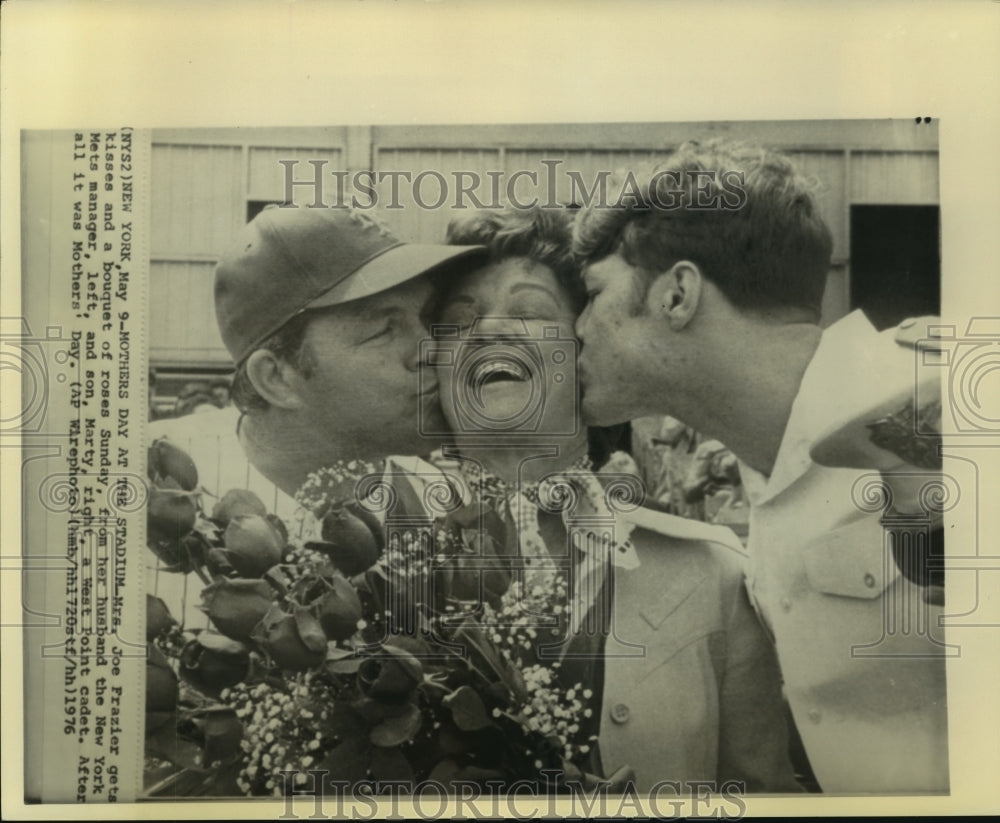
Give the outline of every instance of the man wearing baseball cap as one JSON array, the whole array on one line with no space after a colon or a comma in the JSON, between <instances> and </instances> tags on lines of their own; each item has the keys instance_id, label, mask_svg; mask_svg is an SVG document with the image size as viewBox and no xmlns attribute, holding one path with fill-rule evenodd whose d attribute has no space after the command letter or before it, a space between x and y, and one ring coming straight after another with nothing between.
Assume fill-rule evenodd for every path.
<instances>
[{"instance_id":1,"label":"man wearing baseball cap","mask_svg":"<svg viewBox=\"0 0 1000 823\"><path fill-rule=\"evenodd\" d=\"M243 413L238 439L253 466L285 492L292 495L311 471L344 459L426 454L436 446L418 432L418 406L426 421L440 414L435 388L418 393L419 341L427 335L427 321L434 293L433 279L457 268L475 264L482 251L479 247L411 244L400 241L367 214L346 208L314 209L268 207L248 224L216 268L215 309L221 335L238 368L233 383L233 402Z\"/></svg>"},{"instance_id":2,"label":"man wearing baseball cap","mask_svg":"<svg viewBox=\"0 0 1000 823\"><path fill-rule=\"evenodd\" d=\"M344 208L316 210L268 207L244 227L216 269L215 300L220 334L237 367L231 390L234 407L152 423L148 433L150 442L164 436L191 455L198 469L199 486L220 497L233 488L253 491L271 511L289 521L298 509L293 496L309 473L342 460L391 458L386 468L391 474L437 471L417 458L439 445L421 436L417 421L424 420L442 432L438 395L433 386L419 394L419 341L426 335L435 282L457 268L476 267L486 252L482 247L404 244L366 214ZM206 625L206 617L197 610L199 584L193 575L162 574L157 558L150 552L146 585L192 628Z\"/></svg>"}]
</instances>

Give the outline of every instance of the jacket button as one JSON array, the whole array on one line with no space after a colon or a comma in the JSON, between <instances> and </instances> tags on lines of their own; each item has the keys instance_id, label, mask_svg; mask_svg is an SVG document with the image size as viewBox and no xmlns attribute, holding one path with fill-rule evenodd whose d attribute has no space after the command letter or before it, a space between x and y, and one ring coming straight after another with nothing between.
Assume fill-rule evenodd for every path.
<instances>
[{"instance_id":1,"label":"jacket button","mask_svg":"<svg viewBox=\"0 0 1000 823\"><path fill-rule=\"evenodd\" d=\"M617 724L625 724L630 718L630 710L628 706L622 703L619 703L614 705L610 712L611 720Z\"/></svg>"},{"instance_id":2,"label":"jacket button","mask_svg":"<svg viewBox=\"0 0 1000 823\"><path fill-rule=\"evenodd\" d=\"M811 709L808 713L809 720L814 724L818 724L822 717L822 715L819 709Z\"/></svg>"},{"instance_id":3,"label":"jacket button","mask_svg":"<svg viewBox=\"0 0 1000 823\"><path fill-rule=\"evenodd\" d=\"M782 598L779 602L780 607L783 612L790 612L792 605L791 601L787 598Z\"/></svg>"},{"instance_id":4,"label":"jacket button","mask_svg":"<svg viewBox=\"0 0 1000 823\"><path fill-rule=\"evenodd\" d=\"M866 573L864 577L864 582L867 588L874 588L876 584L876 580L874 576L870 573Z\"/></svg>"}]
</instances>

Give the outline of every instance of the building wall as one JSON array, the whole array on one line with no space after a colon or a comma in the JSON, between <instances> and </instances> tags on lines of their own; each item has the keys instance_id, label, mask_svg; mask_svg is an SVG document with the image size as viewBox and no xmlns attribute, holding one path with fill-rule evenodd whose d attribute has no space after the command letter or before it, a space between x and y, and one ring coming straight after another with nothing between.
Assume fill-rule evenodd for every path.
<instances>
[{"instance_id":1,"label":"building wall","mask_svg":"<svg viewBox=\"0 0 1000 823\"><path fill-rule=\"evenodd\" d=\"M164 370L225 369L231 365L216 328L212 289L214 263L246 219L249 204L285 200L284 170L277 160L297 160L295 179L309 179L313 173L308 161L326 161L321 171L345 170L349 177L359 171L439 172L453 182L453 171L477 171L484 181L471 191L484 203L492 199L486 172L528 170L546 173L541 160L562 160L556 193L560 201L570 196L564 170L575 169L588 182L599 172L646 161L688 139L727 135L785 150L804 172L816 179L818 204L834 236L834 252L822 318L828 324L849 310L849 216L851 204L938 204L937 125L904 120L876 121L719 122L706 124L659 124L420 126L156 130L153 137L150 350L150 365ZM399 187L398 208L380 211L381 218L405 239L440 243L455 203L432 210L415 207L407 184ZM315 190L299 185L293 191L295 202L304 207L314 200ZM336 199L333 175L324 178L326 202ZM434 179L426 180L424 201L437 199ZM378 188L380 204L392 200L388 181ZM520 198L530 197L531 191L515 190Z\"/></svg>"}]
</instances>

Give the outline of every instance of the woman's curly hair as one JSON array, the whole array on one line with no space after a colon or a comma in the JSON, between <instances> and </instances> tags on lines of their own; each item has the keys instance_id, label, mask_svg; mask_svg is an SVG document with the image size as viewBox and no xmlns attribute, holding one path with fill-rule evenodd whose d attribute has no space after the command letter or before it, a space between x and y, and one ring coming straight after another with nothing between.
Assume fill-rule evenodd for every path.
<instances>
[{"instance_id":1,"label":"woman's curly hair","mask_svg":"<svg viewBox=\"0 0 1000 823\"><path fill-rule=\"evenodd\" d=\"M492 260L497 261L513 257L523 257L550 268L571 299L574 311L579 313L587 300L580 274L580 267L571 249L574 212L568 209L536 207L524 209L509 208L501 211L478 211L453 219L448 226L446 240L451 245L481 245L487 248Z\"/></svg>"}]
</instances>

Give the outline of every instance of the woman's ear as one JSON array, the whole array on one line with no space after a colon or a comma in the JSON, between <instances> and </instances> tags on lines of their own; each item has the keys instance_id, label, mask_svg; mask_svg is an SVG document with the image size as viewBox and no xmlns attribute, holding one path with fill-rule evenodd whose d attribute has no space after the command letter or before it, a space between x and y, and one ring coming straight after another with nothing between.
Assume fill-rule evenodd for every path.
<instances>
[{"instance_id":1,"label":"woman's ear","mask_svg":"<svg viewBox=\"0 0 1000 823\"><path fill-rule=\"evenodd\" d=\"M290 410L300 408L303 402L296 389L297 381L300 377L293 366L267 349L257 349L248 357L246 367L247 376L256 391L271 406Z\"/></svg>"},{"instance_id":2,"label":"woman's ear","mask_svg":"<svg viewBox=\"0 0 1000 823\"><path fill-rule=\"evenodd\" d=\"M698 266L690 261L681 260L657 276L652 283L647 298L648 310L666 319L672 330L678 331L686 327L695 315L702 297L703 277Z\"/></svg>"}]
</instances>

